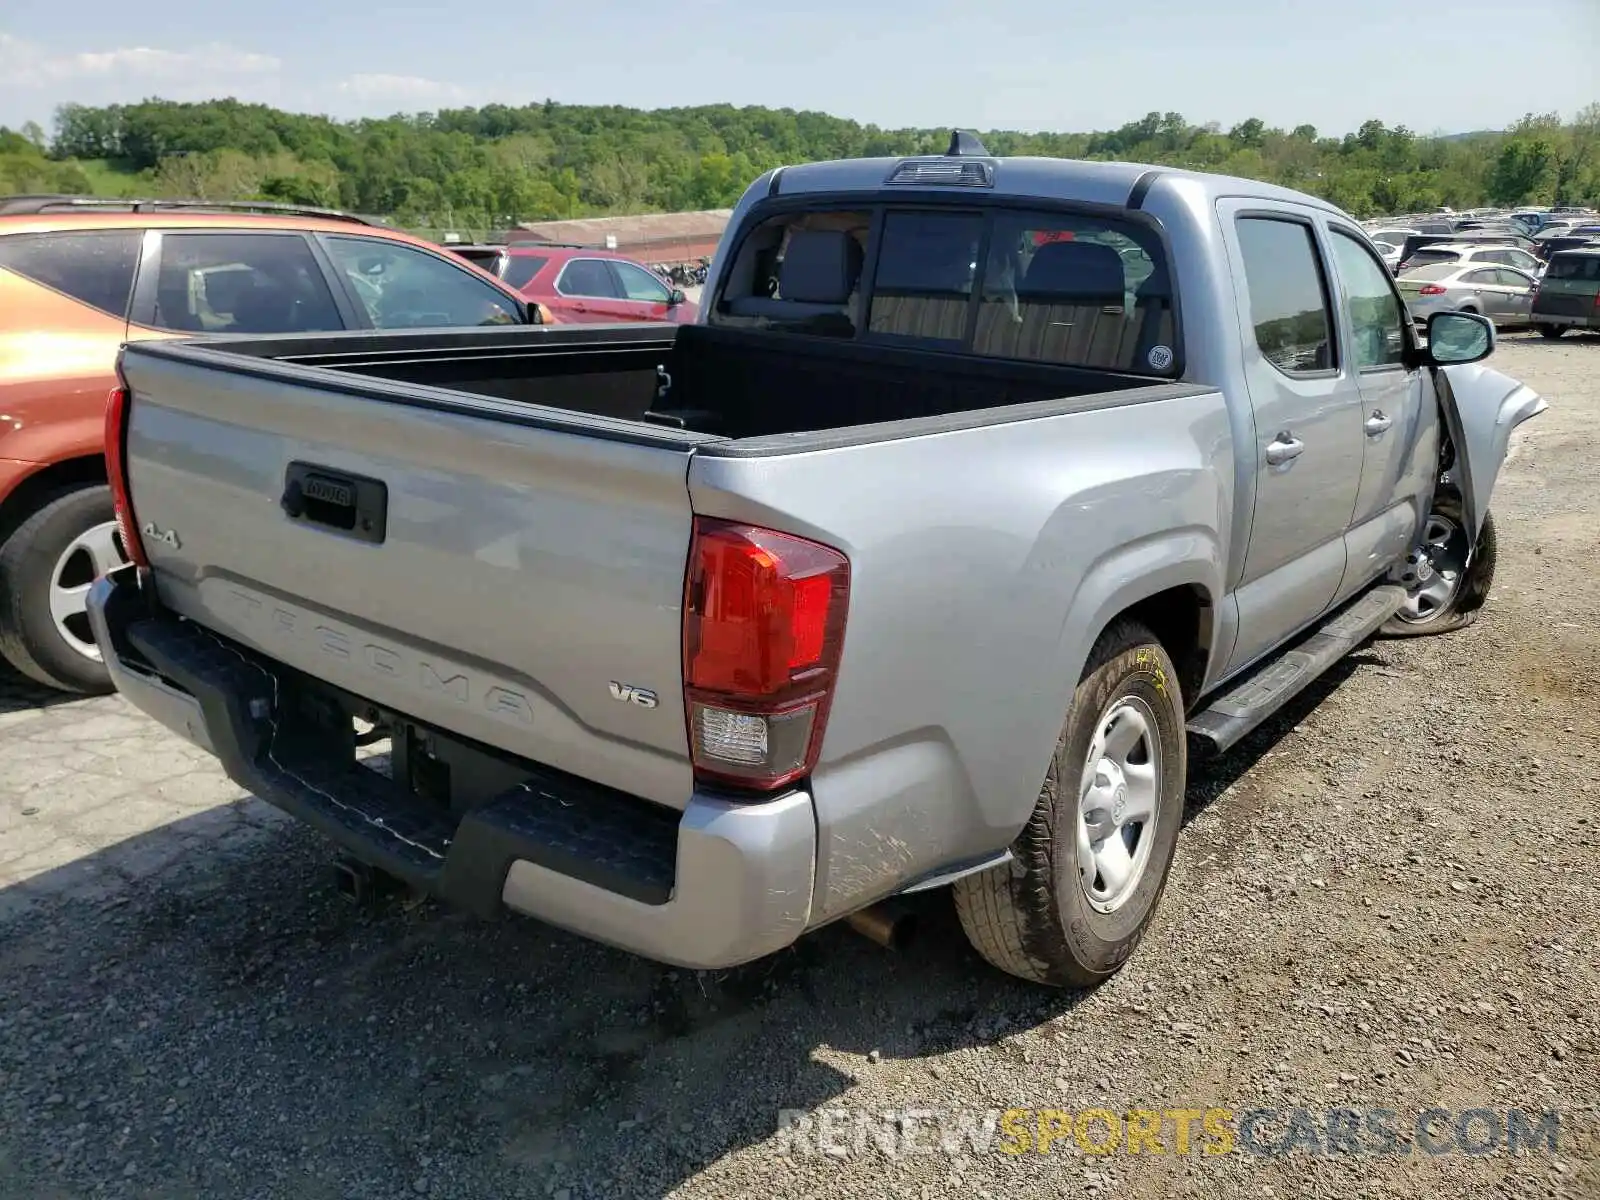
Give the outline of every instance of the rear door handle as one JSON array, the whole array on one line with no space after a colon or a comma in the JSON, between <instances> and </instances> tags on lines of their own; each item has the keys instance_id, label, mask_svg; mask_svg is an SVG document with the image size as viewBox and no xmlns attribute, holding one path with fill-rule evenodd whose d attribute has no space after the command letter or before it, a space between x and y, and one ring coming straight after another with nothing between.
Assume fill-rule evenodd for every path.
<instances>
[{"instance_id":1,"label":"rear door handle","mask_svg":"<svg viewBox=\"0 0 1600 1200\"><path fill-rule=\"evenodd\" d=\"M1294 438L1287 432L1282 432L1266 447L1266 459L1269 465L1280 465L1298 457L1304 451L1304 444L1301 440Z\"/></svg>"},{"instance_id":2,"label":"rear door handle","mask_svg":"<svg viewBox=\"0 0 1600 1200\"><path fill-rule=\"evenodd\" d=\"M1364 424L1364 429L1369 436L1377 436L1388 430L1392 424L1392 419L1380 411L1374 411Z\"/></svg>"}]
</instances>

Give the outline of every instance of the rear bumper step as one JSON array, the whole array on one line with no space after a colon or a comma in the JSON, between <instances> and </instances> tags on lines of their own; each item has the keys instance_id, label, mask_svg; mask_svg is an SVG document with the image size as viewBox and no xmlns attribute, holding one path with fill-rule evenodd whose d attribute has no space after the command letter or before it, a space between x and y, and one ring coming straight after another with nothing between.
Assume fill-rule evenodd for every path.
<instances>
[{"instance_id":1,"label":"rear bumper step","mask_svg":"<svg viewBox=\"0 0 1600 1200\"><path fill-rule=\"evenodd\" d=\"M1234 683L1188 720L1188 732L1219 753L1232 747L1328 669L1359 646L1399 609L1407 594L1399 585L1383 585L1369 591L1339 611L1305 638L1253 670L1242 680Z\"/></svg>"},{"instance_id":2,"label":"rear bumper step","mask_svg":"<svg viewBox=\"0 0 1600 1200\"><path fill-rule=\"evenodd\" d=\"M353 857L460 908L489 917L505 906L662 961L701 968L733 965L779 949L801 934L809 917L815 850L814 816L804 791L754 805L697 793L683 813L533 764L518 764L521 781L460 815L355 762L353 742L347 754L331 751L327 738L306 737L295 722L289 697L303 684L293 672L194 623L152 610L129 568L96 583L90 602L91 622L118 689L133 703L216 755L234 781L322 832Z\"/></svg>"}]
</instances>

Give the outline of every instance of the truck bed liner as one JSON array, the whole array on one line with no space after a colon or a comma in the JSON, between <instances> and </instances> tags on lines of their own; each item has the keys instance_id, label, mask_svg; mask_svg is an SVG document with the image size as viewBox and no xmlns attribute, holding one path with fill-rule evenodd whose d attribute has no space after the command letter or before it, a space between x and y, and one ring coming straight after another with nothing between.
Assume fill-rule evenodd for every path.
<instances>
[{"instance_id":1,"label":"truck bed liner","mask_svg":"<svg viewBox=\"0 0 1600 1200\"><path fill-rule=\"evenodd\" d=\"M507 416L536 420L543 409L590 419L583 432L611 438L658 437L649 430L736 439L773 437L974 413L1054 400L1115 403L1170 394L1174 384L1142 376L1046 363L999 360L885 344L686 325L665 333L651 327L601 326L582 329L483 330L413 333L313 335L134 349L135 354L198 356L209 366L306 383L308 366L322 387L331 385L329 371L363 378L345 387L371 389L372 398L416 404L445 404L451 396L513 401Z\"/></svg>"}]
</instances>

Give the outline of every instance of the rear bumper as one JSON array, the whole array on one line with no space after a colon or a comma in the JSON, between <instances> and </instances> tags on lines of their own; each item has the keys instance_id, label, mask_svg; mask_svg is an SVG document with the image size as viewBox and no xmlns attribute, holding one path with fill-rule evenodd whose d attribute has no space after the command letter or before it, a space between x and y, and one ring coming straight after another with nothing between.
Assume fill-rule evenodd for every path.
<instances>
[{"instance_id":1,"label":"rear bumper","mask_svg":"<svg viewBox=\"0 0 1600 1200\"><path fill-rule=\"evenodd\" d=\"M526 780L462 815L426 802L300 731L284 694L295 682L287 670L197 626L153 609L129 567L102 579L90 592L89 615L114 683L127 699L170 729L216 755L234 782L319 829L356 858L400 877L418 889L486 917L506 908L659 961L695 968L723 968L761 957L794 942L809 922L815 873L816 825L811 796L797 790L771 801L748 803L696 792L682 813L529 764Z\"/></svg>"},{"instance_id":2,"label":"rear bumper","mask_svg":"<svg viewBox=\"0 0 1600 1200\"><path fill-rule=\"evenodd\" d=\"M1414 299L1407 301L1407 307L1413 323L1420 327L1425 327L1430 317L1436 313L1456 311L1454 304L1441 302L1434 299L1426 298Z\"/></svg>"},{"instance_id":3,"label":"rear bumper","mask_svg":"<svg viewBox=\"0 0 1600 1200\"><path fill-rule=\"evenodd\" d=\"M1564 328L1600 329L1600 309L1582 315L1545 313L1536 310L1531 314L1530 322L1535 325L1547 325Z\"/></svg>"}]
</instances>

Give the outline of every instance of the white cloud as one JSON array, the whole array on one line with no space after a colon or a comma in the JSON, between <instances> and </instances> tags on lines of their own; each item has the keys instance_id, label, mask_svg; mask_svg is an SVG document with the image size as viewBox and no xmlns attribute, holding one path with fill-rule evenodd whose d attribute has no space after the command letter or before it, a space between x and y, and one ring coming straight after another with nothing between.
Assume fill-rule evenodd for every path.
<instances>
[{"instance_id":1,"label":"white cloud","mask_svg":"<svg viewBox=\"0 0 1600 1200\"><path fill-rule=\"evenodd\" d=\"M0 33L0 77L7 88L32 89L79 83L150 83L237 79L241 76L258 78L276 76L283 63L274 56L238 50L225 44L213 43L190 50L178 51L140 46L57 54L8 34Z\"/></svg>"},{"instance_id":2,"label":"white cloud","mask_svg":"<svg viewBox=\"0 0 1600 1200\"><path fill-rule=\"evenodd\" d=\"M492 98L482 89L415 75L359 72L335 81L302 78L280 58L219 42L184 48L133 46L63 52L0 31L0 124L18 125L30 119L48 125L53 109L67 101L90 106L136 102L152 96L179 101L195 101L225 97L305 111L321 111L344 117L465 106Z\"/></svg>"},{"instance_id":3,"label":"white cloud","mask_svg":"<svg viewBox=\"0 0 1600 1200\"><path fill-rule=\"evenodd\" d=\"M376 73L350 75L335 86L339 94L361 106L395 104L408 108L425 108L467 104L472 96L469 90L458 85L417 76Z\"/></svg>"}]
</instances>

